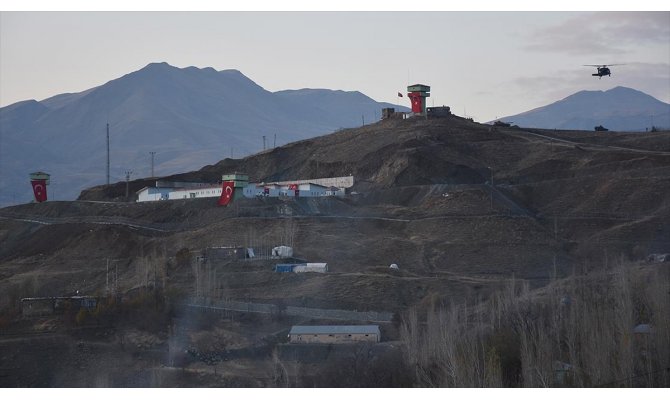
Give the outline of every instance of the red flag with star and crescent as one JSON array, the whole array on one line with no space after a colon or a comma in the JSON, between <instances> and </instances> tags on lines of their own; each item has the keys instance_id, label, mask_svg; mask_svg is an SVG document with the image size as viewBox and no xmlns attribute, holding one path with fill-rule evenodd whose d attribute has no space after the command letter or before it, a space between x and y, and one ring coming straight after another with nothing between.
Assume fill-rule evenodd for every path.
<instances>
[{"instance_id":1,"label":"red flag with star and crescent","mask_svg":"<svg viewBox=\"0 0 670 400\"><path fill-rule=\"evenodd\" d=\"M31 182L33 189L36 202L43 202L47 200L46 180L32 180Z\"/></svg>"},{"instance_id":2,"label":"red flag with star and crescent","mask_svg":"<svg viewBox=\"0 0 670 400\"><path fill-rule=\"evenodd\" d=\"M222 193L220 198L218 201L218 205L223 206L225 206L229 204L232 200L234 192L234 182L232 181L225 181L224 183L223 181Z\"/></svg>"}]
</instances>

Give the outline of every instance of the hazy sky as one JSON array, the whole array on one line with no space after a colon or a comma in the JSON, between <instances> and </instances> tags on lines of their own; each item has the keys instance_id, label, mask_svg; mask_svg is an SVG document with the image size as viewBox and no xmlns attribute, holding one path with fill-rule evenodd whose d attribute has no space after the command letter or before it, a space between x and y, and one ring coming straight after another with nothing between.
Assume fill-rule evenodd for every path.
<instances>
[{"instance_id":1,"label":"hazy sky","mask_svg":"<svg viewBox=\"0 0 670 400\"><path fill-rule=\"evenodd\" d=\"M406 98L398 99L397 92L406 92L407 83L423 83L432 87L429 105L449 105L456 114L473 116L477 121L486 121L545 105L580 90L605 90L621 85L644 91L665 102L670 102L670 12L455 12L380 12L6 12L0 12L0 107L28 99L41 100L60 93L82 91L139 69L152 62L165 62L178 67L196 66L239 70L267 90L323 88L361 91L376 100L410 105ZM596 70L581 64L626 63L612 68L612 76L599 79L590 75Z\"/></svg>"}]
</instances>

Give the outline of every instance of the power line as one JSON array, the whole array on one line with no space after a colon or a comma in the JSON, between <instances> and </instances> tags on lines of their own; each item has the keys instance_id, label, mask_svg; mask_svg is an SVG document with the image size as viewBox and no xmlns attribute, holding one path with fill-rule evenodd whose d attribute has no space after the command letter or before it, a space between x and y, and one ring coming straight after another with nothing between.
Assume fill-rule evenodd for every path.
<instances>
[{"instance_id":1,"label":"power line","mask_svg":"<svg viewBox=\"0 0 670 400\"><path fill-rule=\"evenodd\" d=\"M631 380L636 378L643 377L656 374L660 372L670 372L670 367L665 367L667 368L660 369L643 374L641 374L622 379L620 380L608 382L600 385L594 386L597 387L603 387L623 382Z\"/></svg>"}]
</instances>

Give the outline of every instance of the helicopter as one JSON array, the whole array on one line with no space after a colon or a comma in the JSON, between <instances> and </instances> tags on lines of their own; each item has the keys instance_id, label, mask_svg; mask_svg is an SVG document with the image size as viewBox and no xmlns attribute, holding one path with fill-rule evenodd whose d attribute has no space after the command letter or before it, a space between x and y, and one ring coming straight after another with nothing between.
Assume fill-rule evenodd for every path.
<instances>
[{"instance_id":1,"label":"helicopter","mask_svg":"<svg viewBox=\"0 0 670 400\"><path fill-rule=\"evenodd\" d=\"M610 66L622 65L626 65L624 64L611 64L607 65L583 65L586 66L590 66L595 67L597 68L597 72L596 74L592 74L592 76L598 76L600 80L603 76L608 75L606 76L611 76Z\"/></svg>"}]
</instances>

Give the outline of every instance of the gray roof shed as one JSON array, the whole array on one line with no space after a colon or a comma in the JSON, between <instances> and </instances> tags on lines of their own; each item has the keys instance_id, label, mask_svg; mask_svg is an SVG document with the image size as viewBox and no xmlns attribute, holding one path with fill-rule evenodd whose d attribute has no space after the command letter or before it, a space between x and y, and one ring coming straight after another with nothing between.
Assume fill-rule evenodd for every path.
<instances>
[{"instance_id":1,"label":"gray roof shed","mask_svg":"<svg viewBox=\"0 0 670 400\"><path fill-rule=\"evenodd\" d=\"M380 335L379 325L320 325L318 326L293 326L288 335L307 334L373 334Z\"/></svg>"}]
</instances>

